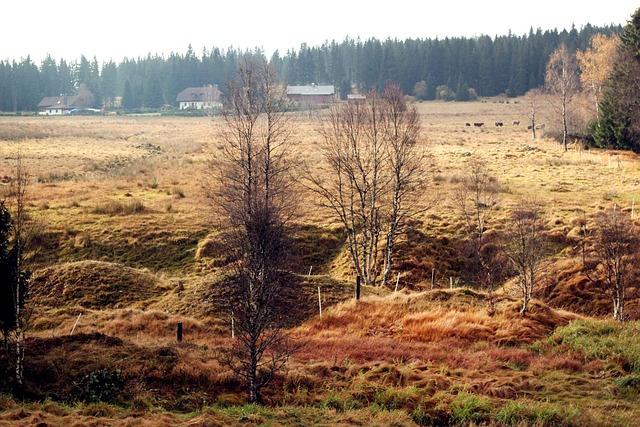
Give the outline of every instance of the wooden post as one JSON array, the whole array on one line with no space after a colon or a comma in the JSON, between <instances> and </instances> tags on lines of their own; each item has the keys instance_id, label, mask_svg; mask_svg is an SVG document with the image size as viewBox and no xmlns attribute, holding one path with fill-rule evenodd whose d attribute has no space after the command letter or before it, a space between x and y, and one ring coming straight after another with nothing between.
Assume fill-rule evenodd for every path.
<instances>
[{"instance_id":1,"label":"wooden post","mask_svg":"<svg viewBox=\"0 0 640 427\"><path fill-rule=\"evenodd\" d=\"M396 282L395 287L394 294L397 293L399 282L400 277L400 273L398 273Z\"/></svg>"},{"instance_id":2,"label":"wooden post","mask_svg":"<svg viewBox=\"0 0 640 427\"><path fill-rule=\"evenodd\" d=\"M311 274L313 266L310 266L310 267L309 271L308 276L311 276Z\"/></svg>"},{"instance_id":3,"label":"wooden post","mask_svg":"<svg viewBox=\"0 0 640 427\"><path fill-rule=\"evenodd\" d=\"M359 300L360 298L360 292L361 278L362 277L358 276L356 278L356 283L355 296L356 300Z\"/></svg>"},{"instance_id":4,"label":"wooden post","mask_svg":"<svg viewBox=\"0 0 640 427\"><path fill-rule=\"evenodd\" d=\"M178 322L177 325L177 341L180 342L182 341L183 335L183 324L182 322Z\"/></svg>"},{"instance_id":5,"label":"wooden post","mask_svg":"<svg viewBox=\"0 0 640 427\"><path fill-rule=\"evenodd\" d=\"M236 338L235 337L235 330L234 317L234 313L232 309L231 316L231 325L232 339Z\"/></svg>"},{"instance_id":6,"label":"wooden post","mask_svg":"<svg viewBox=\"0 0 640 427\"><path fill-rule=\"evenodd\" d=\"M431 290L435 289L434 288L435 280L435 268L432 269L431 284Z\"/></svg>"},{"instance_id":7,"label":"wooden post","mask_svg":"<svg viewBox=\"0 0 640 427\"><path fill-rule=\"evenodd\" d=\"M322 307L321 294L321 290L319 285L318 288L318 297L319 315L320 319L322 316Z\"/></svg>"},{"instance_id":8,"label":"wooden post","mask_svg":"<svg viewBox=\"0 0 640 427\"><path fill-rule=\"evenodd\" d=\"M73 334L78 323L82 314L81 312L78 316L70 333L70 337Z\"/></svg>"},{"instance_id":9,"label":"wooden post","mask_svg":"<svg viewBox=\"0 0 640 427\"><path fill-rule=\"evenodd\" d=\"M453 278L454 277L450 276L450 289L453 289Z\"/></svg>"}]
</instances>

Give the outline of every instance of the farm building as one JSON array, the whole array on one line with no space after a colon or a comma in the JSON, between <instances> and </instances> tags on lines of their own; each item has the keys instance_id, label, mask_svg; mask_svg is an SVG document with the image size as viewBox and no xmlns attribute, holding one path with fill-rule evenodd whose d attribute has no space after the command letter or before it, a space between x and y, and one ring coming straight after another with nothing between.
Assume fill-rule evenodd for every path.
<instances>
[{"instance_id":1,"label":"farm building","mask_svg":"<svg viewBox=\"0 0 640 427\"><path fill-rule=\"evenodd\" d=\"M287 86L287 95L291 100L304 103L315 104L333 103L335 99L335 87L332 85L317 85L302 86Z\"/></svg>"},{"instance_id":2,"label":"farm building","mask_svg":"<svg viewBox=\"0 0 640 427\"><path fill-rule=\"evenodd\" d=\"M185 89L178 94L176 101L179 105L179 110L187 110L218 109L222 108L221 96L222 94L217 85L209 85L202 87L190 87Z\"/></svg>"},{"instance_id":3,"label":"farm building","mask_svg":"<svg viewBox=\"0 0 640 427\"><path fill-rule=\"evenodd\" d=\"M89 106L86 101L86 97L78 95L73 96L69 95L59 95L61 96L46 97L42 99L38 105L38 114L43 115L62 115L69 114L69 112L73 110L84 109Z\"/></svg>"}]
</instances>

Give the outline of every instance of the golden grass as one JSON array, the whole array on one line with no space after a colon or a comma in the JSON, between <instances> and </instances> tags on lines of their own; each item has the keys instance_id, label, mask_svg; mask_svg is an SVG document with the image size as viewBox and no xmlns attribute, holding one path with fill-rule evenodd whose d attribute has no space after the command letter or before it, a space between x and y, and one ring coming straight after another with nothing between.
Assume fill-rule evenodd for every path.
<instances>
[{"instance_id":1,"label":"golden grass","mask_svg":"<svg viewBox=\"0 0 640 427\"><path fill-rule=\"evenodd\" d=\"M33 178L28 200L31 217L43 222L42 251L33 260L37 278L33 296L39 300L33 331L39 366L60 369L60 381L76 380L90 369L127 367L129 399L140 411L105 406L61 407L0 403L0 425L29 425L38 424L177 425L316 424L412 425L426 414L433 423L452 421L455 411L475 403L465 393L489 403L492 420L510 399L524 399L526 413L577 407L584 414L566 425L607 425L608 415L620 425L629 425L638 413L634 391L610 382L618 375L626 375L621 361L586 360L562 343L546 340L555 329L585 315L608 315L608 301L580 272L579 232L594 213L613 205L630 214L634 198L639 200L640 164L636 155L596 150L583 151L574 146L565 154L557 143L541 138L534 141L524 125L530 113L525 102L486 102L472 103L417 103L425 136L419 147L436 158L434 181L418 204L439 203L413 218L410 231L397 248L402 291L394 295L387 290L364 288L362 301L352 301L354 279L339 225L311 194L302 192L293 228L298 258L291 266L294 273L306 276L302 284L313 308L321 286L324 315L312 317L292 332L307 344L267 391L268 403L285 405L266 412L235 406L244 401L236 383L215 360L215 349L229 344L227 322L212 315L212 286L221 281L225 257L217 248L217 235L226 223L211 215L205 191L208 161L218 153L214 119L157 117L0 117L0 176L6 189L16 155L20 153ZM522 198L537 198L546 208L548 233L558 254L546 261L537 296L551 305L535 300L529 314L520 317L518 300L505 289L494 294L495 312L488 313L486 294L462 289L448 290L450 277L457 277L462 224L452 196L471 159L482 159L502 186L489 232L504 230L510 207ZM295 114L298 156L314 166L320 164L314 120ZM201 408L204 402L231 406L228 412L210 408L183 418L158 408L186 411ZM175 323L185 325L185 343L175 343ZM408 292L429 288L432 268L436 270L436 291ZM122 365L134 353L149 360ZM80 312L82 316L73 337L67 337ZM486 122L482 128L466 127L465 122ZM99 334L115 338L110 349ZM549 112L541 111L541 121L551 123ZM88 366L81 356L91 355ZM158 407L156 415L144 412Z\"/></svg>"}]
</instances>

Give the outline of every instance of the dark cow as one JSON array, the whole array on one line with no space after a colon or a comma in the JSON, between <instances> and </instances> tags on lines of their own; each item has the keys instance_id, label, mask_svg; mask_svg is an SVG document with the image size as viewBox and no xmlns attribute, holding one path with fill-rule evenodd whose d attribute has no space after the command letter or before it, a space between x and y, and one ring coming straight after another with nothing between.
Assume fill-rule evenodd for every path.
<instances>
[{"instance_id":1,"label":"dark cow","mask_svg":"<svg viewBox=\"0 0 640 427\"><path fill-rule=\"evenodd\" d=\"M495 126L498 127L499 127L503 126L503 122L495 122Z\"/></svg>"},{"instance_id":2,"label":"dark cow","mask_svg":"<svg viewBox=\"0 0 640 427\"><path fill-rule=\"evenodd\" d=\"M512 123L514 126L518 126L520 123L520 121L514 121Z\"/></svg>"},{"instance_id":3,"label":"dark cow","mask_svg":"<svg viewBox=\"0 0 640 427\"><path fill-rule=\"evenodd\" d=\"M465 127L466 126L468 127L472 125L469 123L465 123Z\"/></svg>"},{"instance_id":4,"label":"dark cow","mask_svg":"<svg viewBox=\"0 0 640 427\"><path fill-rule=\"evenodd\" d=\"M485 124L483 122L477 123L479 122L476 122L472 124L476 127L481 127Z\"/></svg>"}]
</instances>

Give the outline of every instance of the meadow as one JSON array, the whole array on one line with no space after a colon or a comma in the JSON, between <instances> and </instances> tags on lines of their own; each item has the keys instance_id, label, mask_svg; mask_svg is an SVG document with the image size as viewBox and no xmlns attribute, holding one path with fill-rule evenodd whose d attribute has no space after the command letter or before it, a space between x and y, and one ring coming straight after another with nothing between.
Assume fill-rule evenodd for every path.
<instances>
[{"instance_id":1,"label":"meadow","mask_svg":"<svg viewBox=\"0 0 640 427\"><path fill-rule=\"evenodd\" d=\"M246 405L241 384L216 361L217 351L231 340L227 322L214 312L215 286L222 280L225 257L217 240L225 222L214 214L206 189L212 184L209 165L220 149L216 136L220 118L155 116L55 117L0 117L0 176L6 189L18 156L31 176L28 192L29 217L40 226L37 238L38 249L29 259L34 275L31 322L25 370L31 398L24 402L0 394L0 425L395 425L568 425L633 425L640 414L640 357L638 321L613 322L610 299L581 273L580 232L595 214L613 207L636 217L635 199L640 200L640 162L633 154L589 149L573 142L567 151L539 130L535 140L527 126L531 110L525 100L496 98L474 103L417 103L424 133L419 148L435 159L430 181L418 203L426 208L412 218L409 236L400 246L400 289L364 288L362 300L353 300L354 280L339 223L307 192L300 190L298 211L291 223L298 255L290 270L301 276L303 291L315 305L318 287L322 288L323 317L314 310L291 333L306 343L266 391L267 407ZM521 317L518 295L509 279L495 293L490 311L487 294L460 281L460 246L463 224L453 196L473 160L482 160L501 187L491 228L504 230L509 209L520 201L536 199L545 210L546 233L555 251L545 262L531 312ZM312 114L292 113L299 161L312 165L319 163L317 123ZM554 127L551 111L538 111L538 122ZM631 300L626 308L632 320L640 318L640 306ZM184 342L175 342L176 323L184 324ZM483 121L483 127L465 125Z\"/></svg>"}]
</instances>

